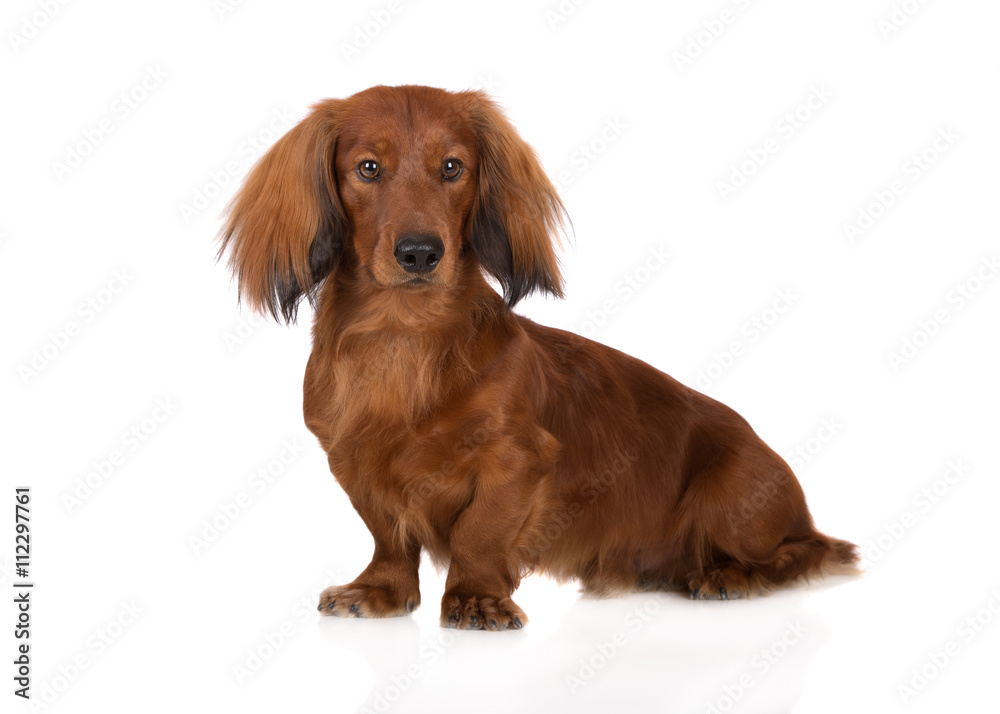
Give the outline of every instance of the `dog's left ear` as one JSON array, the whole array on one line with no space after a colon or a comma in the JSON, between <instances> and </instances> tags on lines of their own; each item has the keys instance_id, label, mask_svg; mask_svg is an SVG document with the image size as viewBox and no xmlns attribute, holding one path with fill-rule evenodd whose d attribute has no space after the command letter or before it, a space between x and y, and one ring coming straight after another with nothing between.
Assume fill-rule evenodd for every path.
<instances>
[{"instance_id":1,"label":"dog's left ear","mask_svg":"<svg viewBox=\"0 0 1000 714\"><path fill-rule=\"evenodd\" d=\"M562 280L552 241L563 225L565 210L554 187L546 176L534 151L520 136L499 107L484 92L469 92L468 96L470 117L477 136L478 170L478 193L472 213L470 245L484 270L500 282L507 304L511 307L535 290L562 297Z\"/></svg>"},{"instance_id":2,"label":"dog's left ear","mask_svg":"<svg viewBox=\"0 0 1000 714\"><path fill-rule=\"evenodd\" d=\"M312 300L319 286L335 267L342 250L347 231L347 220L338 195L333 163L342 100L328 100L315 105L309 115L274 144L254 166L228 208L228 219L220 234L220 256L228 250L230 268L238 279L240 296L255 310L289 322L294 321L300 299L305 296Z\"/></svg>"}]
</instances>

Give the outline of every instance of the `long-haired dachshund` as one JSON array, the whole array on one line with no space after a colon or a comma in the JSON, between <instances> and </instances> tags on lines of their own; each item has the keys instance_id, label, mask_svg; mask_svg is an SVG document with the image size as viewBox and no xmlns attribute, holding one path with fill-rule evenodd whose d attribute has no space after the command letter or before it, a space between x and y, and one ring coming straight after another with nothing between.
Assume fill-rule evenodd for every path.
<instances>
[{"instance_id":1,"label":"long-haired dachshund","mask_svg":"<svg viewBox=\"0 0 1000 714\"><path fill-rule=\"evenodd\" d=\"M565 215L563 205L534 153L495 104L482 92L452 92L421 86L375 87L346 98L322 101L260 159L231 204L220 237L244 300L253 308L291 322L304 295L314 304L313 348L304 379L304 419L328 455L329 466L374 537L372 563L352 583L323 591L318 607L323 614L366 617L404 616L419 604L418 565L422 549L448 570L440 623L463 629L512 630L527 624L527 616L510 598L524 575L536 569L562 579L579 578L586 592L601 595L644 589L680 590L700 599L746 597L809 575L856 569L856 546L816 531L802 491L790 468L734 411L626 354L571 333L539 325L511 311L521 298L534 292L562 295L562 281L552 243ZM486 282L489 275L500 284L503 298Z\"/></svg>"}]
</instances>

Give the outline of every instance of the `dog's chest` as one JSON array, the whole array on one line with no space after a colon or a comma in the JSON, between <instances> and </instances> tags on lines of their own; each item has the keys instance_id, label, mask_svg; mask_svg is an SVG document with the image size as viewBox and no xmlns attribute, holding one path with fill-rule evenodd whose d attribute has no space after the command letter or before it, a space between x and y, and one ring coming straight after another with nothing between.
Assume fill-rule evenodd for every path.
<instances>
[{"instance_id":1,"label":"dog's chest","mask_svg":"<svg viewBox=\"0 0 1000 714\"><path fill-rule=\"evenodd\" d=\"M425 415L440 397L440 355L424 349L421 341L403 336L395 338L359 339L347 344L334 359L325 350L314 350L306 370L304 407L307 425L320 439L327 451L336 446L348 444L355 449L361 442L375 437L372 432L379 429L386 433L384 439L391 430L402 430Z\"/></svg>"},{"instance_id":2,"label":"dog's chest","mask_svg":"<svg viewBox=\"0 0 1000 714\"><path fill-rule=\"evenodd\" d=\"M360 409L381 416L413 414L433 399L438 390L438 354L423 347L418 340L401 337L391 340L381 340L374 344L367 344L346 355L336 365L336 398L344 407Z\"/></svg>"}]
</instances>

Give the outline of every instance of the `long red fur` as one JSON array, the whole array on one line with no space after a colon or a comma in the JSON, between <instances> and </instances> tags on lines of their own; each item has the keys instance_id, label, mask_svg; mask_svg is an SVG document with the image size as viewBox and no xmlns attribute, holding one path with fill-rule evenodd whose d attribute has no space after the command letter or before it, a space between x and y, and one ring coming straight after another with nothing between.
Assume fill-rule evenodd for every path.
<instances>
[{"instance_id":1,"label":"long red fur","mask_svg":"<svg viewBox=\"0 0 1000 714\"><path fill-rule=\"evenodd\" d=\"M344 100L325 100L263 156L233 201L222 235L242 296L252 307L291 319L303 295L316 303L313 346L304 381L304 419L328 456L330 468L374 536L373 562L352 583L324 590L318 608L325 614L379 617L406 614L420 603L417 568L422 550L448 569L441 624L462 628L521 628L528 618L510 598L524 575L533 570L580 581L586 591L601 595L644 589L680 590L701 598L750 596L810 575L855 570L856 547L816 531L801 488L786 462L763 443L740 415L639 360L574 334L538 325L510 309L532 290L561 295L562 283L552 242L564 218L562 204L534 154L498 108L483 94L408 86L372 88ZM440 264L418 284L404 271L392 253L399 238L411 234L439 236L445 248ZM456 158L464 168L456 181L441 177L443 160ZM361 161L377 160L380 174L371 182L357 173ZM500 282L506 301L489 285L484 273Z\"/></svg>"}]
</instances>

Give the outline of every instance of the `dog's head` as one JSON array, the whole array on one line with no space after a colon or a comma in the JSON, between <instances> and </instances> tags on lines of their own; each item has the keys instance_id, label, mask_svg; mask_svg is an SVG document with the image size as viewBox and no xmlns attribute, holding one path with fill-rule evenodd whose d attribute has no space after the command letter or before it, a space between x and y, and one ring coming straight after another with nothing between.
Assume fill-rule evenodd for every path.
<instances>
[{"instance_id":1,"label":"dog's head","mask_svg":"<svg viewBox=\"0 0 1000 714\"><path fill-rule=\"evenodd\" d=\"M423 86L377 87L345 99L322 101L261 158L228 208L228 218L221 234L222 252L229 251L230 265L239 282L241 295L253 308L292 321L302 296L312 298L320 285L335 269L358 270L379 289L415 291L441 289L454 280L466 261L473 261L499 281L509 306L536 290L561 296L561 278L551 240L565 217L563 206L535 156L497 106L482 92L455 93Z\"/></svg>"}]
</instances>

